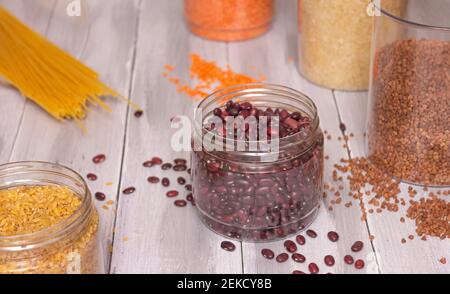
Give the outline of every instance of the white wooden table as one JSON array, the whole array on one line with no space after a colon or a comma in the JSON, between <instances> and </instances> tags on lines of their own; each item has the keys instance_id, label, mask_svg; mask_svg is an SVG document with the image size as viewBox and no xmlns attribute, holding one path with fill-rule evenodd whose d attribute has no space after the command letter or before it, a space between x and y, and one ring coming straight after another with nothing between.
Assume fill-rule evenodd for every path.
<instances>
[{"instance_id":1,"label":"white wooden table","mask_svg":"<svg viewBox=\"0 0 450 294\"><path fill-rule=\"evenodd\" d=\"M253 74L252 67L264 73L268 81L293 87L312 97L318 106L322 125L334 138L326 143L326 153L330 158L326 164L326 181L330 183L332 166L341 159L364 154L363 143L367 93L343 93L320 88L309 83L299 75L292 58L296 59L296 1L288 0L278 1L278 15L273 29L265 36L252 41L228 44L206 41L189 34L184 25L181 0L90 0L83 7L81 16L70 17L66 14L67 0L0 0L8 8L18 17L100 73L105 82L122 93L128 95L145 110L145 116L137 120L125 102L113 100L108 101L114 110L113 115L96 109L85 122L89 132L84 135L75 124L58 124L32 102L27 101L12 88L0 87L0 163L24 160L37 160L58 162L72 167L84 175L92 171L100 176L98 181L89 183L92 191L104 191L114 203L109 210L101 209L104 203L96 202L102 218L101 239L107 270L111 273L290 273L295 269L307 271L307 263L299 266L291 261L281 264L263 259L260 250L268 247L280 254L283 250L283 241L266 244L236 243L239 250L229 253L219 248L223 238L211 232L201 224L193 207L182 209L174 207L173 202L164 197L166 190L159 185L149 185L146 180L149 175L162 176L160 169L143 169L142 163L155 155L168 160L189 155L172 153L170 146L171 129L168 119L179 114L192 115L194 105L189 98L177 93L175 89L162 75L166 63L177 65L176 75L188 81L189 53L194 52L223 66L229 63L235 71ZM401 225L398 219L406 213L384 213L380 216L369 215L367 222L361 222L359 208L348 209L337 205L332 213L323 207L312 228L321 233L316 240L309 239L301 251L312 262L319 263L323 273L450 273L450 266L439 263L441 257L449 258L450 242L431 239L426 243L417 239L402 246L400 240L415 232L415 228L412 222ZM365 242L364 252L354 256L366 260L367 266L362 272L343 264L343 257L350 253L350 247L357 239ZM342 135L338 125L345 123L349 132L355 135L347 151L336 138ZM337 262L334 268L326 268L322 262L325 254L333 254ZM109 157L103 165L94 166L91 160L93 155L104 153ZM341 238L338 243L330 243L325 236L330 229L339 232ZM138 188L135 194L126 196L119 192L130 185ZM377 237L370 242L369 235Z\"/></svg>"}]
</instances>

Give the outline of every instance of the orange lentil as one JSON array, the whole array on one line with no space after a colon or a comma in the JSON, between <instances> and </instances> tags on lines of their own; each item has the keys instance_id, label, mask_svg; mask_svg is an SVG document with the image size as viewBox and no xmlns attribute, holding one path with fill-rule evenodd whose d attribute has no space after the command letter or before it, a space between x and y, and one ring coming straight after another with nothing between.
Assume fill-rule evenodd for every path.
<instances>
[{"instance_id":1,"label":"orange lentil","mask_svg":"<svg viewBox=\"0 0 450 294\"><path fill-rule=\"evenodd\" d=\"M222 41L238 41L245 40L257 37L267 32L270 28L274 12L274 4L272 0L185 0L185 15L189 28L191 32L203 38Z\"/></svg>"},{"instance_id":2,"label":"orange lentil","mask_svg":"<svg viewBox=\"0 0 450 294\"><path fill-rule=\"evenodd\" d=\"M196 86L191 86L187 84L183 84L178 77L170 77L169 72L165 72L164 75L166 75L168 80L176 86L179 93L184 93L196 100L199 100L218 90L232 86L251 83L261 82L264 80L255 78L239 73L235 73L228 65L225 69L220 67L213 61L209 61L202 59L198 54L191 54L190 57L191 61L190 72L190 78L196 82Z\"/></svg>"}]
</instances>

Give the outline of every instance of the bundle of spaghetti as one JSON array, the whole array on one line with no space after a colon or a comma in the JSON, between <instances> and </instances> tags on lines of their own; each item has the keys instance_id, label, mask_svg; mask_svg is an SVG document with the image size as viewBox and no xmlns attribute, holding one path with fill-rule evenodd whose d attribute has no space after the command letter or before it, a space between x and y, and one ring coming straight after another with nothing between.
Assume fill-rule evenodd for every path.
<instances>
[{"instance_id":1,"label":"bundle of spaghetti","mask_svg":"<svg viewBox=\"0 0 450 294\"><path fill-rule=\"evenodd\" d=\"M20 91L22 95L33 101L59 121L70 120L80 120L86 117L89 105L100 106L109 111L112 111L100 98L109 96L125 98L101 82L97 73L74 58L22 23L0 5L0 77Z\"/></svg>"}]
</instances>

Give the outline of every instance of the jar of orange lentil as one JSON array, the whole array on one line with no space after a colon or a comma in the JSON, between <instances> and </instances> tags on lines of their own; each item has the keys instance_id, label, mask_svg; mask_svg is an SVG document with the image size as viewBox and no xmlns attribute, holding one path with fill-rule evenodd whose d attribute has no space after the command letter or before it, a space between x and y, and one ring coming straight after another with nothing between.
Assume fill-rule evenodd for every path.
<instances>
[{"instance_id":1,"label":"jar of orange lentil","mask_svg":"<svg viewBox=\"0 0 450 294\"><path fill-rule=\"evenodd\" d=\"M267 32L270 28L274 12L274 0L185 0L185 14L189 28L195 34L204 38L221 41L241 41L257 37Z\"/></svg>"},{"instance_id":2,"label":"jar of orange lentil","mask_svg":"<svg viewBox=\"0 0 450 294\"><path fill-rule=\"evenodd\" d=\"M67 168L55 164L38 162L19 162L0 166L0 274L91 274L104 273L104 269L97 240L99 219L92 200L91 194L84 180L75 172Z\"/></svg>"}]
</instances>

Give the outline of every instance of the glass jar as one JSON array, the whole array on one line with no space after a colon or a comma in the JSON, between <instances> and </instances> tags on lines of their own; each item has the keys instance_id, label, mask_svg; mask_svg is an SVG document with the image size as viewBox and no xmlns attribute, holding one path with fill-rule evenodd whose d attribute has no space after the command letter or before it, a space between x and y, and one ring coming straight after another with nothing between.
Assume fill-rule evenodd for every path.
<instances>
[{"instance_id":1,"label":"glass jar","mask_svg":"<svg viewBox=\"0 0 450 294\"><path fill-rule=\"evenodd\" d=\"M203 38L221 41L241 41L257 37L265 33L270 29L274 11L274 5L273 0L216 0L212 1L208 0L185 0L185 15L189 29L195 34Z\"/></svg>"},{"instance_id":2,"label":"glass jar","mask_svg":"<svg viewBox=\"0 0 450 294\"><path fill-rule=\"evenodd\" d=\"M59 186L67 188L81 199L81 204L74 214L65 220L35 233L11 236L0 236L0 274L95 274L104 273L104 269L97 238L99 218L93 203L90 192L83 178L74 171L56 164L40 162L19 162L0 166L0 190L13 189L19 187L48 186Z\"/></svg>"},{"instance_id":3,"label":"glass jar","mask_svg":"<svg viewBox=\"0 0 450 294\"><path fill-rule=\"evenodd\" d=\"M409 0L407 4L407 14L400 16L388 9L377 7L380 17L376 17L375 42L372 57L372 70L366 150L370 159L375 165L388 174L407 182L428 186L450 186L450 19L448 15L450 8L449 1L431 1ZM398 33L394 36L386 34L393 29Z\"/></svg>"},{"instance_id":4,"label":"glass jar","mask_svg":"<svg viewBox=\"0 0 450 294\"><path fill-rule=\"evenodd\" d=\"M276 85L262 84L250 84L233 87L216 92L201 102L195 113L194 150L192 158L193 195L200 217L208 228L221 235L238 240L258 242L281 239L304 229L312 223L318 211L322 194L324 137L319 125L319 118L315 104L306 96L292 89ZM215 109L223 106L224 101L237 100L240 104L248 102L258 109L284 109L290 112L297 112L310 119L311 123L308 129L279 139L277 151L259 148L250 151L247 147L244 151L228 151L221 148L220 144L211 148L201 142L210 133L204 125L213 114ZM234 146L240 141L232 140L226 143ZM222 138L213 142L221 142Z\"/></svg>"},{"instance_id":5,"label":"glass jar","mask_svg":"<svg viewBox=\"0 0 450 294\"><path fill-rule=\"evenodd\" d=\"M373 16L370 8L371 0L299 0L298 4L299 14L299 68L302 75L314 83L328 88L353 91L360 90L367 90L369 84L371 41L373 26ZM382 0L383 5L399 13L404 10L404 1L388 0Z\"/></svg>"}]
</instances>

